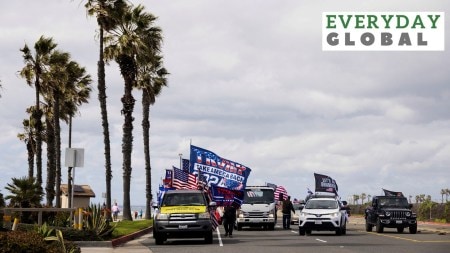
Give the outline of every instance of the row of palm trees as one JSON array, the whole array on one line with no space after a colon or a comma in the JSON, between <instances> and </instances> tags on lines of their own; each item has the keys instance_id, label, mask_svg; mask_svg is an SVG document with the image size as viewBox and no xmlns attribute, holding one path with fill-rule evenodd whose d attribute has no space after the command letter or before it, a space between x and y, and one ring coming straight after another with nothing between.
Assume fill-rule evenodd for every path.
<instances>
[{"instance_id":1,"label":"row of palm trees","mask_svg":"<svg viewBox=\"0 0 450 253\"><path fill-rule=\"evenodd\" d=\"M166 77L169 73L163 66L161 52L162 30L154 25L156 17L146 11L143 5L134 6L123 0L87 0L85 6L89 15L96 17L100 34L98 70L98 98L100 102L105 152L106 206L111 209L111 182L112 176L108 117L106 98L105 62L114 61L118 63L124 82L124 93L121 100L123 106L121 112L124 117L122 144L123 164L123 219L132 220L130 204L131 156L133 144L133 114L135 103L132 90L136 88L142 91L144 147L146 178L146 204L150 207L151 196L151 173L149 140L150 118L150 106L155 103L156 98L167 83ZM31 116L23 122L25 131L18 137L27 144L29 169L28 178L34 177L34 156L36 160L36 182L42 186L42 141L47 143L47 168L46 197L48 206L51 206L56 195L56 206L60 208L61 156L60 119L69 124L69 148L70 146L71 120L82 103L87 103L91 90L90 84L92 80L78 64L70 59L70 54L57 49L57 45L52 38L41 37L34 45L34 54L27 44L22 50L25 66L20 72L30 86L35 86L35 105L26 110ZM71 171L69 167L68 180L70 193ZM145 217L151 217L150 210L147 208Z\"/></svg>"}]
</instances>

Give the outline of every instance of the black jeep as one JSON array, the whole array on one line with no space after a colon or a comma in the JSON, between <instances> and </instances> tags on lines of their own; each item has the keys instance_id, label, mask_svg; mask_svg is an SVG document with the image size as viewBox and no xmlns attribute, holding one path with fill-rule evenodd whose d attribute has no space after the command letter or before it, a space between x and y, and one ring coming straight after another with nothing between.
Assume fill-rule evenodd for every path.
<instances>
[{"instance_id":1,"label":"black jeep","mask_svg":"<svg viewBox=\"0 0 450 253\"><path fill-rule=\"evenodd\" d=\"M408 200L404 197L396 196L374 196L372 202L372 206L368 207L365 211L365 222L366 231L371 232L374 225L376 228L376 232L382 233L384 228L397 228L397 233L402 233L405 227L408 227L411 234L415 234L417 230L416 214L411 211L412 204L408 204Z\"/></svg>"}]
</instances>

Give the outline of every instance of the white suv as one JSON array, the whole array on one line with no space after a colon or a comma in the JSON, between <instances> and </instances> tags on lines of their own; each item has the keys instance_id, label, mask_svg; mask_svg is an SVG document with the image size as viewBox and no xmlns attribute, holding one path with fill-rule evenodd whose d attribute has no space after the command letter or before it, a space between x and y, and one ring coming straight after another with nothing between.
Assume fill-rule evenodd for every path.
<instances>
[{"instance_id":1,"label":"white suv","mask_svg":"<svg viewBox=\"0 0 450 253\"><path fill-rule=\"evenodd\" d=\"M335 231L336 235L346 234L346 225L347 221L345 208L342 207L340 202L336 199L328 196L329 197L314 197L308 200L304 207L301 211L299 216L299 235L311 234L311 230L318 231Z\"/></svg>"}]
</instances>

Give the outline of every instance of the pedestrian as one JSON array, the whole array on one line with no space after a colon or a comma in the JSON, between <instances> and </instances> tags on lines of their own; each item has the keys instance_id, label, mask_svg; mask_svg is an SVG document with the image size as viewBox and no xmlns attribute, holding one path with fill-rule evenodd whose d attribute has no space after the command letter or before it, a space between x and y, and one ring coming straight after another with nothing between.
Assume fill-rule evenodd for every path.
<instances>
[{"instance_id":1,"label":"pedestrian","mask_svg":"<svg viewBox=\"0 0 450 253\"><path fill-rule=\"evenodd\" d=\"M224 208L224 213L222 219L222 224L224 225L225 233L225 237L228 236L231 238L233 233L234 226L236 218L236 209L233 205L229 205Z\"/></svg>"},{"instance_id":2,"label":"pedestrian","mask_svg":"<svg viewBox=\"0 0 450 253\"><path fill-rule=\"evenodd\" d=\"M283 201L282 211L283 215L283 229L290 229L291 217L291 211L295 213L295 210L289 196L288 196L286 200Z\"/></svg>"},{"instance_id":3,"label":"pedestrian","mask_svg":"<svg viewBox=\"0 0 450 253\"><path fill-rule=\"evenodd\" d=\"M113 217L113 221L117 221L118 219L118 214L120 211L120 210L117 203L115 202L112 208Z\"/></svg>"},{"instance_id":4,"label":"pedestrian","mask_svg":"<svg viewBox=\"0 0 450 253\"><path fill-rule=\"evenodd\" d=\"M140 219L144 218L143 217L143 211L144 210L140 209L139 216Z\"/></svg>"}]
</instances>

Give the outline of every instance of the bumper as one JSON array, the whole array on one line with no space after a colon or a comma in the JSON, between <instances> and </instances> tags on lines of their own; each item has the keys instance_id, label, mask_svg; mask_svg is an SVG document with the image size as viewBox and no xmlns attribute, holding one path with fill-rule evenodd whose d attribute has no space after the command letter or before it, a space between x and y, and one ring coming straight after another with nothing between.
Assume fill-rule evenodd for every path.
<instances>
[{"instance_id":1,"label":"bumper","mask_svg":"<svg viewBox=\"0 0 450 253\"><path fill-rule=\"evenodd\" d=\"M261 225L270 224L274 224L275 222L275 218L237 218L236 220L237 224L244 226Z\"/></svg>"},{"instance_id":2,"label":"bumper","mask_svg":"<svg viewBox=\"0 0 450 253\"><path fill-rule=\"evenodd\" d=\"M335 220L329 219L320 220L316 219L317 220L311 220L307 219L305 220L300 220L299 223L299 228L302 229L308 230L323 231L334 231L340 228L341 225L338 219Z\"/></svg>"},{"instance_id":3,"label":"bumper","mask_svg":"<svg viewBox=\"0 0 450 253\"><path fill-rule=\"evenodd\" d=\"M212 230L212 226L210 220L196 220L198 221L182 222L156 221L153 227L153 232L155 233L164 234L168 238L190 238L203 237L206 233L210 233Z\"/></svg>"},{"instance_id":4,"label":"bumper","mask_svg":"<svg viewBox=\"0 0 450 253\"><path fill-rule=\"evenodd\" d=\"M410 220L403 220L385 219L380 219L380 221L383 225L385 227L391 228L404 227L408 227L411 225L417 224L416 220L408 219Z\"/></svg>"}]
</instances>

